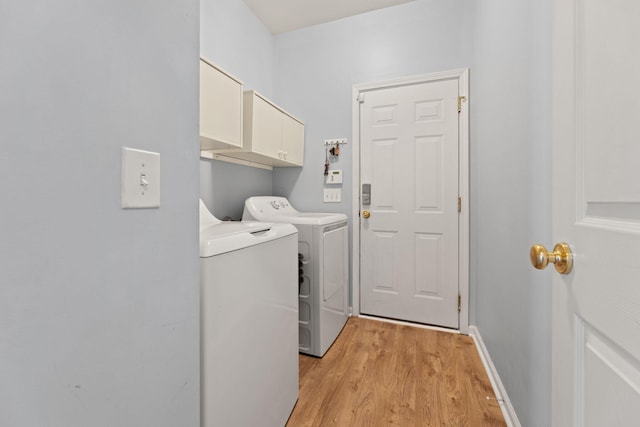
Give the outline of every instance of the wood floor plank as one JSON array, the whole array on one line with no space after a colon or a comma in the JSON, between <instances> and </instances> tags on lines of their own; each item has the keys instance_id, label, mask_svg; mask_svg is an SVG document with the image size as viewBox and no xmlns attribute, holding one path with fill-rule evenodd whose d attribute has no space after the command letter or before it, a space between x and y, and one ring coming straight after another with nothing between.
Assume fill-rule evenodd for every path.
<instances>
[{"instance_id":1,"label":"wood floor plank","mask_svg":"<svg viewBox=\"0 0 640 427\"><path fill-rule=\"evenodd\" d=\"M322 426L357 427L400 426L404 427L445 426L463 426L480 427L506 426L498 403L486 397L495 398L490 383L471 338L462 335L361 318L350 318L337 340L322 359L300 355L300 392L299 399L286 427L318 427Z\"/></svg>"}]
</instances>

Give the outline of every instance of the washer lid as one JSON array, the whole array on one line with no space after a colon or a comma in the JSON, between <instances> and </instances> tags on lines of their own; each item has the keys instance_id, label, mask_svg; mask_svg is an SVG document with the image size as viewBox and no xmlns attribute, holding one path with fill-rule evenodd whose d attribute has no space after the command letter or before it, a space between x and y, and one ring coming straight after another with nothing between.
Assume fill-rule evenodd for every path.
<instances>
[{"instance_id":1,"label":"washer lid","mask_svg":"<svg viewBox=\"0 0 640 427\"><path fill-rule=\"evenodd\" d=\"M258 197L250 197L245 202L245 207L243 215L243 220L253 220L302 225L325 225L348 220L347 215L339 213L302 213L293 208L287 199L283 197L269 196L260 196Z\"/></svg>"},{"instance_id":2,"label":"washer lid","mask_svg":"<svg viewBox=\"0 0 640 427\"><path fill-rule=\"evenodd\" d=\"M205 258L253 246L286 236L297 233L297 229L293 225L285 224L274 224L259 222L249 222L225 221L207 227L200 231L200 257Z\"/></svg>"},{"instance_id":3,"label":"washer lid","mask_svg":"<svg viewBox=\"0 0 640 427\"><path fill-rule=\"evenodd\" d=\"M347 215L336 213L303 213L297 212L289 214L284 213L280 214L276 214L267 218L267 220L274 222L301 225L326 225L347 220Z\"/></svg>"}]
</instances>

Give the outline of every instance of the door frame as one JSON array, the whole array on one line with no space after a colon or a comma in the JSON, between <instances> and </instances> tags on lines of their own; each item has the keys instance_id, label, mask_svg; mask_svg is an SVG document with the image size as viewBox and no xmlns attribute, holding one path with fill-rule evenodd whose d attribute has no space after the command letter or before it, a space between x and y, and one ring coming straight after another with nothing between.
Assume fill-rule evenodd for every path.
<instances>
[{"instance_id":1,"label":"door frame","mask_svg":"<svg viewBox=\"0 0 640 427\"><path fill-rule=\"evenodd\" d=\"M352 139L353 145L352 216L353 220L352 233L352 315L360 316L360 173L360 94L369 91L386 88L454 79L458 81L458 95L464 97L459 115L459 194L462 204L462 208L459 217L459 253L458 266L459 290L461 301L459 316L459 333L469 334L469 107L469 68L459 69L354 85L352 89Z\"/></svg>"}]
</instances>

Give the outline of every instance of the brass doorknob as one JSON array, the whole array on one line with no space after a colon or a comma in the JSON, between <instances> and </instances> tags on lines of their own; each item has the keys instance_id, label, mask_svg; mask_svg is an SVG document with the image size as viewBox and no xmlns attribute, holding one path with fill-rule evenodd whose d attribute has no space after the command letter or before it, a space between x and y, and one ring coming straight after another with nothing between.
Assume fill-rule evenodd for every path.
<instances>
[{"instance_id":1,"label":"brass doorknob","mask_svg":"<svg viewBox=\"0 0 640 427\"><path fill-rule=\"evenodd\" d=\"M368 210L364 210L362 213L362 215L365 219L370 217L370 211Z\"/></svg>"},{"instance_id":2,"label":"brass doorknob","mask_svg":"<svg viewBox=\"0 0 640 427\"><path fill-rule=\"evenodd\" d=\"M568 274L571 272L573 263L573 256L570 248L567 243L562 242L555 245L553 252L548 252L544 246L539 244L535 244L531 247L530 254L530 258L532 266L539 270L546 268L549 263L553 263L557 272L561 274Z\"/></svg>"}]
</instances>

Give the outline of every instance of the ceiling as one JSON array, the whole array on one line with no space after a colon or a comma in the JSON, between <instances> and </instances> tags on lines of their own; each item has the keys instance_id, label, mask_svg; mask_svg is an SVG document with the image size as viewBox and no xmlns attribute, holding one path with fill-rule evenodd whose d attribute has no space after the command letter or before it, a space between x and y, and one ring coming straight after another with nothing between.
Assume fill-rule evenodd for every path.
<instances>
[{"instance_id":1,"label":"ceiling","mask_svg":"<svg viewBox=\"0 0 640 427\"><path fill-rule=\"evenodd\" d=\"M277 34L339 19L374 10L409 2L415 0L242 0L273 34Z\"/></svg>"}]
</instances>

